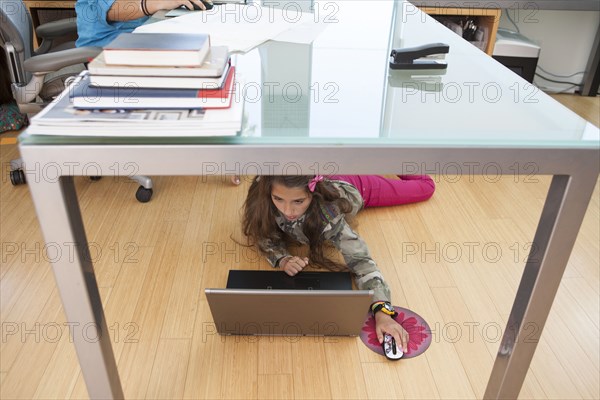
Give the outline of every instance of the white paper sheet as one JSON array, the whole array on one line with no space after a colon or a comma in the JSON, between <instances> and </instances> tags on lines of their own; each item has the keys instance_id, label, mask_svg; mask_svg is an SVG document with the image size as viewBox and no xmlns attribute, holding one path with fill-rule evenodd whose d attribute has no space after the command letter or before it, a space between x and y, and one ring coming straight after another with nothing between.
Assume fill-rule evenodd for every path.
<instances>
[{"instance_id":1,"label":"white paper sheet","mask_svg":"<svg viewBox=\"0 0 600 400\"><path fill-rule=\"evenodd\" d=\"M297 43L311 43L326 26L319 21L315 22L312 14L300 12L294 9L285 9L262 6L256 3L246 5L228 4L214 7L211 11L188 13L179 17L141 26L134 31L141 32L166 33L170 32L181 33L210 33L212 46L227 46L231 52L246 52L268 40L273 40Z\"/></svg>"}]
</instances>

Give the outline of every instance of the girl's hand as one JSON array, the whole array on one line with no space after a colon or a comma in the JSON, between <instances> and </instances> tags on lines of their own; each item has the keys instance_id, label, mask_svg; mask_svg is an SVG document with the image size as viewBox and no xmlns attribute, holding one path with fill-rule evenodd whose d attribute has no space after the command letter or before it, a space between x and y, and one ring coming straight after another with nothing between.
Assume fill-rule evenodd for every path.
<instances>
[{"instance_id":1,"label":"girl's hand","mask_svg":"<svg viewBox=\"0 0 600 400\"><path fill-rule=\"evenodd\" d=\"M409 337L408 332L397 322L389 315L382 312L378 312L375 314L376 328L376 332L380 345L383 341L384 332L393 336L396 342L397 346L401 346L403 352L406 353L408 345Z\"/></svg>"},{"instance_id":2,"label":"girl's hand","mask_svg":"<svg viewBox=\"0 0 600 400\"><path fill-rule=\"evenodd\" d=\"M295 256L289 256L280 261L280 266L287 274L291 276L295 276L299 272L308 265L309 260L305 257L303 258Z\"/></svg>"}]
</instances>

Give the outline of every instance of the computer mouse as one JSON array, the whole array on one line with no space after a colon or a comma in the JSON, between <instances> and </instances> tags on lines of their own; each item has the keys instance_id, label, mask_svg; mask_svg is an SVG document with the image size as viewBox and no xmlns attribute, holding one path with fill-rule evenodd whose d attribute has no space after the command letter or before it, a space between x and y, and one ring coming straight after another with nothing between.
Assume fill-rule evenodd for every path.
<instances>
[{"instance_id":1,"label":"computer mouse","mask_svg":"<svg viewBox=\"0 0 600 400\"><path fill-rule=\"evenodd\" d=\"M384 335L384 339L382 343L382 347L385 355L387 359L392 360L398 360L403 357L403 353L401 348L396 345L396 342L393 336L386 333Z\"/></svg>"},{"instance_id":2,"label":"computer mouse","mask_svg":"<svg viewBox=\"0 0 600 400\"><path fill-rule=\"evenodd\" d=\"M209 2L206 0L200 0L201 3L205 6L206 10L210 10L214 7L213 3ZM194 10L202 10L198 4L192 3L194 8Z\"/></svg>"}]
</instances>

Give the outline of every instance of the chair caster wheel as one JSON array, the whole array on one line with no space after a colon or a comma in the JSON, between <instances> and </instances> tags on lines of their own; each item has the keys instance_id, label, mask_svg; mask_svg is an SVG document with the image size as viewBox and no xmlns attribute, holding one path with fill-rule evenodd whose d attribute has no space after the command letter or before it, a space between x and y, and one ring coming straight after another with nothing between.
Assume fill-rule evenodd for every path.
<instances>
[{"instance_id":1,"label":"chair caster wheel","mask_svg":"<svg viewBox=\"0 0 600 400\"><path fill-rule=\"evenodd\" d=\"M142 186L140 186L136 192L136 198L139 202L144 203L148 202L151 199L153 192L152 188L148 189L147 189Z\"/></svg>"},{"instance_id":2,"label":"chair caster wheel","mask_svg":"<svg viewBox=\"0 0 600 400\"><path fill-rule=\"evenodd\" d=\"M90 176L90 180L93 181L98 181L103 177L99 176Z\"/></svg>"},{"instance_id":3,"label":"chair caster wheel","mask_svg":"<svg viewBox=\"0 0 600 400\"><path fill-rule=\"evenodd\" d=\"M25 175L22 169L18 169L16 170L10 171L10 179L13 186L21 185L26 183L26 180Z\"/></svg>"}]
</instances>

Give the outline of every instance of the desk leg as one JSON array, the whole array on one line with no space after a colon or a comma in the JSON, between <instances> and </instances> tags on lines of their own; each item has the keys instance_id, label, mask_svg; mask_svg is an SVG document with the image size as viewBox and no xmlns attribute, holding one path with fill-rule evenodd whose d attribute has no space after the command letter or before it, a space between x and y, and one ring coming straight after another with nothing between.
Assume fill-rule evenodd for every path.
<instances>
[{"instance_id":1,"label":"desk leg","mask_svg":"<svg viewBox=\"0 0 600 400\"><path fill-rule=\"evenodd\" d=\"M595 38L585 71L584 80L584 84L581 91L581 95L596 97L600 83L600 26L597 30Z\"/></svg>"},{"instance_id":2,"label":"desk leg","mask_svg":"<svg viewBox=\"0 0 600 400\"><path fill-rule=\"evenodd\" d=\"M528 258L507 325L492 371L484 397L488 399L517 399L524 381L569 258L595 186L597 174L588 176L554 176L550 186L534 239L534 245Z\"/></svg>"},{"instance_id":3,"label":"desk leg","mask_svg":"<svg viewBox=\"0 0 600 400\"><path fill-rule=\"evenodd\" d=\"M107 399L124 398L111 345L109 333L106 322L90 255L74 185L73 177L62 177L57 181L49 182L34 174L28 175L27 180L33 199L45 241L49 245L60 248L61 256L52 264L53 272L73 339L90 398L97 399Z\"/></svg>"}]
</instances>

